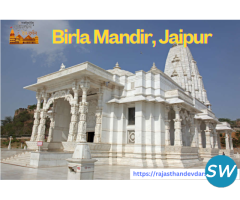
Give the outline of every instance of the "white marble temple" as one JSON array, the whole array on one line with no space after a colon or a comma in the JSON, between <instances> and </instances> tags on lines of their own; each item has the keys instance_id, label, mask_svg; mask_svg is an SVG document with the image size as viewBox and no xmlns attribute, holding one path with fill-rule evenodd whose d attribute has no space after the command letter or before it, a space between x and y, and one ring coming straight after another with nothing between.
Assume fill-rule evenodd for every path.
<instances>
[{"instance_id":1,"label":"white marble temple","mask_svg":"<svg viewBox=\"0 0 240 200\"><path fill-rule=\"evenodd\" d=\"M173 45L168 54L164 72L158 69L154 62L147 72L140 70L133 73L122 69L118 63L113 69L105 70L89 62L85 62L71 67L66 67L62 64L60 70L39 78L36 83L24 88L36 92L37 106L34 117L34 123L31 140L27 143L29 148L35 149L36 141L44 141L45 123L46 117L52 119L48 139L44 142L49 143L48 150L52 151L63 150L67 152L73 152L77 144L88 142L92 157L99 161L95 164L128 165L147 167L193 166L214 156L219 154L220 145L219 136L220 131L219 126L226 126L218 121L211 109L211 105L207 97L207 93L203 83L203 79L199 72L197 64L192 55L189 48L182 45ZM225 140L229 142L229 149L232 149L231 137ZM42 99L43 103L43 108L39 107Z\"/></svg>"}]
</instances>

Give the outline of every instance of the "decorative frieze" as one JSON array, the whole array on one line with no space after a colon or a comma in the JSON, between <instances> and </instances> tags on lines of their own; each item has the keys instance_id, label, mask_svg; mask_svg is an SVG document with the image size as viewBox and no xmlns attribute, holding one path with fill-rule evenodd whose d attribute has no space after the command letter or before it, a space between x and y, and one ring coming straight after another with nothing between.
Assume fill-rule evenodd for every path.
<instances>
[{"instance_id":1,"label":"decorative frieze","mask_svg":"<svg viewBox=\"0 0 240 200\"><path fill-rule=\"evenodd\" d=\"M135 142L135 131L133 130L129 130L128 133L128 143L130 144L134 144Z\"/></svg>"}]
</instances>

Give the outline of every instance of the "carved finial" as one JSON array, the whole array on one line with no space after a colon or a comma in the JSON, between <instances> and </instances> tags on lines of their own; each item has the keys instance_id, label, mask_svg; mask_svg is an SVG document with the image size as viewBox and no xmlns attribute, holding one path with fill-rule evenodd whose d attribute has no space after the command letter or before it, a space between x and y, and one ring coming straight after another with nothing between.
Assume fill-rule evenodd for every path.
<instances>
[{"instance_id":1,"label":"carved finial","mask_svg":"<svg viewBox=\"0 0 240 200\"><path fill-rule=\"evenodd\" d=\"M119 62L117 62L114 68L115 69L121 69L118 63Z\"/></svg>"},{"instance_id":2,"label":"carved finial","mask_svg":"<svg viewBox=\"0 0 240 200\"><path fill-rule=\"evenodd\" d=\"M155 62L153 62L153 66L152 66L151 70L157 69L156 64L155 66Z\"/></svg>"},{"instance_id":3,"label":"carved finial","mask_svg":"<svg viewBox=\"0 0 240 200\"><path fill-rule=\"evenodd\" d=\"M65 65L62 63L59 71L63 70L64 68L65 70Z\"/></svg>"}]
</instances>

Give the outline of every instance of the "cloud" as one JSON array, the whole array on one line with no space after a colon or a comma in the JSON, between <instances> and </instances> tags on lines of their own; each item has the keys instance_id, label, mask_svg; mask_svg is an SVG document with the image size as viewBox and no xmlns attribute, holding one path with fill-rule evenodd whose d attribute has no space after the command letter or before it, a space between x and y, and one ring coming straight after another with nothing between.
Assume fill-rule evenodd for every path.
<instances>
[{"instance_id":1,"label":"cloud","mask_svg":"<svg viewBox=\"0 0 240 200\"><path fill-rule=\"evenodd\" d=\"M70 46L67 44L52 44L52 30L55 29L62 29L60 30L68 29L68 33L75 32L75 30L73 31L69 21L52 20L48 20L42 21L34 20L34 24L33 28L35 32L36 31L39 38L39 44L35 45L13 45L17 48L25 50L29 50L32 52L31 57L34 64L36 62L38 58L41 58L42 64L49 67L53 65L55 61L67 62L67 58L64 53L64 50ZM75 47L77 51L83 53L89 53L89 50L85 47L81 45L77 45L76 47L75 45L71 47ZM13 25L18 23L18 21L15 21ZM14 30L16 35L18 30ZM30 31L30 29L27 30ZM9 36L8 39L9 41Z\"/></svg>"},{"instance_id":2,"label":"cloud","mask_svg":"<svg viewBox=\"0 0 240 200\"><path fill-rule=\"evenodd\" d=\"M75 43L74 48L76 48L76 51L80 53L90 53L90 50L85 47L85 45L81 44L76 44Z\"/></svg>"}]
</instances>

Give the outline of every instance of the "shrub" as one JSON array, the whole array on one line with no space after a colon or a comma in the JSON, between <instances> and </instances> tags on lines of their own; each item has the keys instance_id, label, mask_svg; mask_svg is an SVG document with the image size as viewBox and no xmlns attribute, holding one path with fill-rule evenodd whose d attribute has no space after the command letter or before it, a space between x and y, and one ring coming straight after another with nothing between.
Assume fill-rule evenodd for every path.
<instances>
[{"instance_id":1,"label":"shrub","mask_svg":"<svg viewBox=\"0 0 240 200\"><path fill-rule=\"evenodd\" d=\"M2 144L7 145L9 145L9 141L3 141Z\"/></svg>"},{"instance_id":2,"label":"shrub","mask_svg":"<svg viewBox=\"0 0 240 200\"><path fill-rule=\"evenodd\" d=\"M36 109L37 105L35 104L28 107L30 108L28 109L32 110Z\"/></svg>"}]
</instances>

